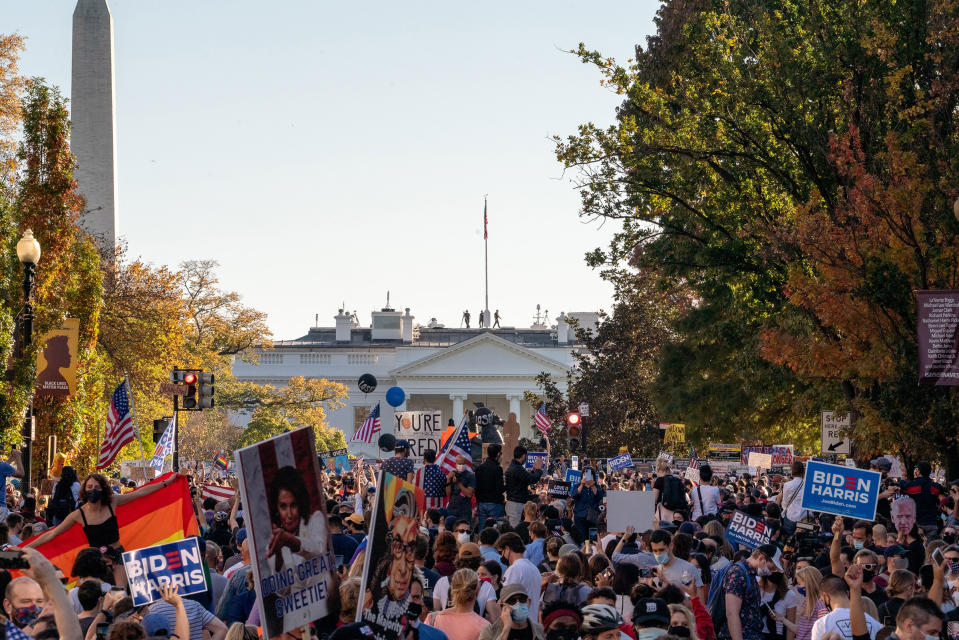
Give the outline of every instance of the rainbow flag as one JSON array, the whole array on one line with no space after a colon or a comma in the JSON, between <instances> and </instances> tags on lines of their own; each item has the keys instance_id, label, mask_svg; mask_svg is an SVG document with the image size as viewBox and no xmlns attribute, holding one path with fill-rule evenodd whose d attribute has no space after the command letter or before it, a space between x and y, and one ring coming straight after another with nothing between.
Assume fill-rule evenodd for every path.
<instances>
[{"instance_id":1,"label":"rainbow flag","mask_svg":"<svg viewBox=\"0 0 959 640\"><path fill-rule=\"evenodd\" d=\"M154 545L183 539L189 536L199 535L199 529L190 498L188 483L185 476L180 476L166 487L114 509L117 517L120 533L120 543L126 551L131 551ZM69 576L76 556L82 549L90 547L80 524L76 524L61 535L39 546L37 550ZM171 477L172 473L166 473L147 484L161 483ZM28 542L37 536L23 542Z\"/></svg>"},{"instance_id":2,"label":"rainbow flag","mask_svg":"<svg viewBox=\"0 0 959 640\"><path fill-rule=\"evenodd\" d=\"M225 470L228 468L228 460L221 451L220 454L214 459L213 466L220 469Z\"/></svg>"}]
</instances>

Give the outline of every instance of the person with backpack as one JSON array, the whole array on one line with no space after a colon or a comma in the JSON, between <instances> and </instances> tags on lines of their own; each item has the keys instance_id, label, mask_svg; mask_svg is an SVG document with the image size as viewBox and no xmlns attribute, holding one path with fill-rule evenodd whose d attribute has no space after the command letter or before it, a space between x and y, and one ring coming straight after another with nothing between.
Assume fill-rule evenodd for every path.
<instances>
[{"instance_id":1,"label":"person with backpack","mask_svg":"<svg viewBox=\"0 0 959 640\"><path fill-rule=\"evenodd\" d=\"M591 590L591 586L584 584L580 581L583 573L583 565L577 553L569 552L559 558L554 576L543 576L548 580L553 580L546 585L541 598L541 609L554 602L564 602L579 607L584 605Z\"/></svg>"},{"instance_id":2,"label":"person with backpack","mask_svg":"<svg viewBox=\"0 0 959 640\"><path fill-rule=\"evenodd\" d=\"M587 539L589 528L595 528L600 517L600 509L606 496L606 491L601 485L597 486L595 479L596 474L592 468L586 468L583 472L581 481L573 490L570 495L573 501L574 525L579 532L582 539Z\"/></svg>"},{"instance_id":3,"label":"person with backpack","mask_svg":"<svg viewBox=\"0 0 959 640\"><path fill-rule=\"evenodd\" d=\"M657 478L653 485L656 508L656 518L660 521L673 522L673 511L688 512L689 505L684 486L682 481L671 473L669 465L664 458L657 459L656 468Z\"/></svg>"},{"instance_id":4,"label":"person with backpack","mask_svg":"<svg viewBox=\"0 0 959 640\"><path fill-rule=\"evenodd\" d=\"M59 524L76 508L80 489L80 485L74 468L67 464L62 470L60 479L55 486L54 491L46 511L47 522L49 526L55 526Z\"/></svg>"},{"instance_id":5,"label":"person with backpack","mask_svg":"<svg viewBox=\"0 0 959 640\"><path fill-rule=\"evenodd\" d=\"M692 505L692 510L691 519L696 520L704 515L714 518L718 516L719 509L722 505L721 493L719 487L712 486L711 482L713 477L713 472L711 466L707 464L702 464L699 469L700 475L700 485L694 488L691 493Z\"/></svg>"},{"instance_id":6,"label":"person with backpack","mask_svg":"<svg viewBox=\"0 0 959 640\"><path fill-rule=\"evenodd\" d=\"M756 548L750 556L731 565L719 572L712 582L712 588L709 595L708 606L719 640L762 640L764 616L761 611L761 593L756 577L769 575L775 571L783 572L780 561L781 551L775 545L767 544Z\"/></svg>"}]
</instances>

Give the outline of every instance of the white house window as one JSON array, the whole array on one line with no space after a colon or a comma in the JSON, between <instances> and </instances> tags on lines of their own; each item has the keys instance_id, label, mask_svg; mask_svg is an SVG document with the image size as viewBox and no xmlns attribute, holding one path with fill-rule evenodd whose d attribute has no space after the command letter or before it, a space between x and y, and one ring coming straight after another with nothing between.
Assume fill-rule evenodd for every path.
<instances>
[{"instance_id":1,"label":"white house window","mask_svg":"<svg viewBox=\"0 0 959 640\"><path fill-rule=\"evenodd\" d=\"M299 359L301 365L329 365L331 361L331 357L330 354L315 353L306 353L304 354L300 354Z\"/></svg>"},{"instance_id":2,"label":"white house window","mask_svg":"<svg viewBox=\"0 0 959 640\"><path fill-rule=\"evenodd\" d=\"M277 353L265 353L260 356L260 365L283 365L283 354Z\"/></svg>"},{"instance_id":3,"label":"white house window","mask_svg":"<svg viewBox=\"0 0 959 640\"><path fill-rule=\"evenodd\" d=\"M379 355L363 353L365 354L348 354L348 364L363 365L377 364Z\"/></svg>"}]
</instances>

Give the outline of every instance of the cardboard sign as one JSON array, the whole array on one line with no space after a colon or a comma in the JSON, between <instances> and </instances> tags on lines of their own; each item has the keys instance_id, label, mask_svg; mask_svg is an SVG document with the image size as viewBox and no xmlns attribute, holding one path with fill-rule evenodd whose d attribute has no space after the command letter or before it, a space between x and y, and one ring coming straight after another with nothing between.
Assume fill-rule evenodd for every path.
<instances>
[{"instance_id":1,"label":"cardboard sign","mask_svg":"<svg viewBox=\"0 0 959 640\"><path fill-rule=\"evenodd\" d=\"M342 474L351 470L347 449L340 449L319 453L318 457L324 461L324 465L329 473Z\"/></svg>"},{"instance_id":2,"label":"cardboard sign","mask_svg":"<svg viewBox=\"0 0 959 640\"><path fill-rule=\"evenodd\" d=\"M870 521L874 520L881 480L881 473L862 469L858 469L816 461L808 461L806 469L801 505L803 509L822 512Z\"/></svg>"},{"instance_id":3,"label":"cardboard sign","mask_svg":"<svg viewBox=\"0 0 959 640\"><path fill-rule=\"evenodd\" d=\"M608 466L610 470L617 471L619 470L633 467L633 462L629 453L625 453L608 460Z\"/></svg>"},{"instance_id":4,"label":"cardboard sign","mask_svg":"<svg viewBox=\"0 0 959 640\"><path fill-rule=\"evenodd\" d=\"M685 479L689 480L697 484L701 483L699 468L693 468L687 467L684 474Z\"/></svg>"},{"instance_id":5,"label":"cardboard sign","mask_svg":"<svg viewBox=\"0 0 959 640\"><path fill-rule=\"evenodd\" d=\"M235 451L236 467L244 510L256 595L264 637L280 636L311 621L324 617L330 612L330 589L337 566L330 544L326 510L326 498L315 445L315 435L312 427L304 427ZM274 545L278 528L300 544Z\"/></svg>"},{"instance_id":6,"label":"cardboard sign","mask_svg":"<svg viewBox=\"0 0 959 640\"><path fill-rule=\"evenodd\" d=\"M547 486L547 495L552 497L564 499L568 498L572 489L570 482L555 480L549 480Z\"/></svg>"},{"instance_id":7,"label":"cardboard sign","mask_svg":"<svg viewBox=\"0 0 959 640\"><path fill-rule=\"evenodd\" d=\"M643 531L654 528L655 496L653 491L624 491L612 490L607 492L606 502L607 506L607 530L613 532L624 532L627 525L633 525L637 531Z\"/></svg>"},{"instance_id":8,"label":"cardboard sign","mask_svg":"<svg viewBox=\"0 0 959 640\"><path fill-rule=\"evenodd\" d=\"M673 465L674 456L667 452L662 452L657 456L657 461L661 459L666 461L667 465Z\"/></svg>"},{"instance_id":9,"label":"cardboard sign","mask_svg":"<svg viewBox=\"0 0 959 640\"><path fill-rule=\"evenodd\" d=\"M664 436L664 444L685 444L685 424L679 423L671 423L666 430Z\"/></svg>"},{"instance_id":10,"label":"cardboard sign","mask_svg":"<svg viewBox=\"0 0 959 640\"><path fill-rule=\"evenodd\" d=\"M406 439L410 444L410 451L409 456L417 463L423 462L423 451L430 449L438 453L441 448L441 438L446 428L440 410L429 410L425 411L394 411L394 431L396 439Z\"/></svg>"},{"instance_id":11,"label":"cardboard sign","mask_svg":"<svg viewBox=\"0 0 959 640\"><path fill-rule=\"evenodd\" d=\"M571 466L570 468L574 470L578 470L579 468L579 456L575 455L574 455L572 456L571 457Z\"/></svg>"},{"instance_id":12,"label":"cardboard sign","mask_svg":"<svg viewBox=\"0 0 959 640\"><path fill-rule=\"evenodd\" d=\"M139 606L149 604L161 598L158 586L169 583L179 586L179 595L186 595L205 592L208 588L197 538L187 539L123 553L122 556L134 605Z\"/></svg>"},{"instance_id":13,"label":"cardboard sign","mask_svg":"<svg viewBox=\"0 0 959 640\"><path fill-rule=\"evenodd\" d=\"M533 469L536 458L542 458L542 464L541 469L545 471L548 467L548 454L545 452L528 452L526 461L524 465L526 469L531 470Z\"/></svg>"},{"instance_id":14,"label":"cardboard sign","mask_svg":"<svg viewBox=\"0 0 959 640\"><path fill-rule=\"evenodd\" d=\"M742 511L735 510L726 531L726 538L744 547L752 549L769 543L771 539L771 532L764 521L754 518Z\"/></svg>"},{"instance_id":15,"label":"cardboard sign","mask_svg":"<svg viewBox=\"0 0 959 640\"><path fill-rule=\"evenodd\" d=\"M570 482L570 492L578 484L580 483L582 475L582 471L578 470L571 469L567 469L565 477L566 482Z\"/></svg>"},{"instance_id":16,"label":"cardboard sign","mask_svg":"<svg viewBox=\"0 0 959 640\"><path fill-rule=\"evenodd\" d=\"M747 465L750 466L756 467L757 470L762 469L769 469L772 465L772 455L765 453L750 452L748 456Z\"/></svg>"}]
</instances>

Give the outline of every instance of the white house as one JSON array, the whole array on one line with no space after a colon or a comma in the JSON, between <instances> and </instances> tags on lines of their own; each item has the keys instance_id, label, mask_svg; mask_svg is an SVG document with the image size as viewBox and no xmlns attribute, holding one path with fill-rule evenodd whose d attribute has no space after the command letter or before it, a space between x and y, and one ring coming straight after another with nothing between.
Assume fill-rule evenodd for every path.
<instances>
[{"instance_id":1,"label":"white house","mask_svg":"<svg viewBox=\"0 0 959 640\"><path fill-rule=\"evenodd\" d=\"M542 372L550 373L564 391L568 372L574 365L573 353L578 347L568 318L575 317L582 327L594 327L599 315L591 313L560 314L553 327L538 323L529 328L447 328L432 321L429 326L418 326L407 308L404 313L387 308L372 314L372 327L358 327L355 317L341 309L335 317L335 327L314 327L302 338L274 342L272 350L261 353L257 365L236 361L232 371L239 379L282 386L293 376L321 378L346 384L350 392L346 406L329 414L330 425L343 430L348 442L357 427L362 424L374 405L380 402L382 433L392 433L394 409L385 402L386 391L396 385L405 391L406 401L397 410L440 410L444 419L457 418L480 402L504 419L515 412L523 435L532 435L532 408L523 399L524 391L537 391L535 377ZM357 387L359 377L367 372L377 378L377 388L366 395ZM375 443L368 445L351 445L352 452L369 457L377 454Z\"/></svg>"}]
</instances>

